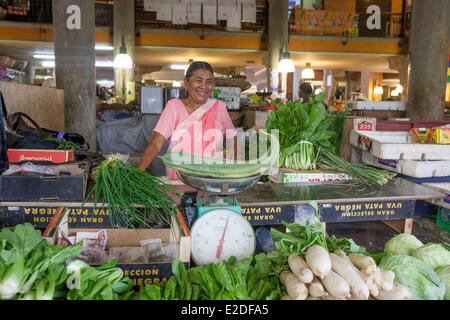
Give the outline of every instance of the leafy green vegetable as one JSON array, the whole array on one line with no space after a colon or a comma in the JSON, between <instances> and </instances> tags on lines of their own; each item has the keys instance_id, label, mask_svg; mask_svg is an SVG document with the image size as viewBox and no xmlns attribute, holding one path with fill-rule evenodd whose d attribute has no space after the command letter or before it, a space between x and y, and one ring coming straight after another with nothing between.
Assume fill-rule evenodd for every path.
<instances>
[{"instance_id":1,"label":"leafy green vegetable","mask_svg":"<svg viewBox=\"0 0 450 320\"><path fill-rule=\"evenodd\" d=\"M423 262L435 270L441 267L444 267L450 265L450 252L441 245L433 243L429 243L425 245L413 251L412 251L411 255Z\"/></svg>"},{"instance_id":2,"label":"leafy green vegetable","mask_svg":"<svg viewBox=\"0 0 450 320\"><path fill-rule=\"evenodd\" d=\"M413 251L423 246L423 243L414 236L407 234L399 234L389 240L385 245L384 251L390 254L395 254L393 255L400 254L410 255Z\"/></svg>"},{"instance_id":3,"label":"leafy green vegetable","mask_svg":"<svg viewBox=\"0 0 450 320\"><path fill-rule=\"evenodd\" d=\"M54 142L57 147L58 150L67 150L78 149L82 146L81 145L65 139L57 139L53 137L46 139L49 141Z\"/></svg>"},{"instance_id":4,"label":"leafy green vegetable","mask_svg":"<svg viewBox=\"0 0 450 320\"><path fill-rule=\"evenodd\" d=\"M0 232L0 279L0 299L50 300L54 298L56 293L60 294L66 278L65 267L65 261L80 254L81 250L80 246L63 247L59 246L50 246L41 236L40 231L36 230L31 224L17 225L14 231L6 229Z\"/></svg>"},{"instance_id":5,"label":"leafy green vegetable","mask_svg":"<svg viewBox=\"0 0 450 320\"><path fill-rule=\"evenodd\" d=\"M383 258L379 266L382 269L390 270L395 273L395 280L406 287L410 290L412 299L419 300L442 300L445 294L446 288L444 283L433 270L433 269L419 260L413 257L405 255L389 255Z\"/></svg>"},{"instance_id":6,"label":"leafy green vegetable","mask_svg":"<svg viewBox=\"0 0 450 320\"><path fill-rule=\"evenodd\" d=\"M247 300L254 299L259 300L272 299L276 299L280 297L280 290L278 276L269 275L270 266L270 262L263 253L254 257L249 257L237 262L236 258L232 257L227 261L217 264L211 264L203 266L198 266L190 269L186 272L184 265L181 261L177 260L173 261L173 268L174 274L165 285L147 285L144 290L141 288L138 299L145 300L157 300L161 299L168 300Z\"/></svg>"},{"instance_id":7,"label":"leafy green vegetable","mask_svg":"<svg viewBox=\"0 0 450 320\"><path fill-rule=\"evenodd\" d=\"M327 149L334 150L334 145L329 141L337 134L330 130L335 121L334 117L329 116L323 103L324 96L323 94L311 99L302 105L300 102L293 102L286 105L277 105L278 109L271 112L266 125L267 130L277 129L279 131L280 147L280 152L279 165L288 168L299 170L315 170L319 149Z\"/></svg>"},{"instance_id":8,"label":"leafy green vegetable","mask_svg":"<svg viewBox=\"0 0 450 320\"><path fill-rule=\"evenodd\" d=\"M68 269L71 275L67 281L68 286L70 290L67 296L67 300L120 300L121 296L132 290L132 281L128 278L124 278L122 269L116 267L117 263L116 259L100 267L92 267L80 261L74 261L69 264Z\"/></svg>"},{"instance_id":9,"label":"leafy green vegetable","mask_svg":"<svg viewBox=\"0 0 450 320\"><path fill-rule=\"evenodd\" d=\"M444 281L446 287L445 300L450 300L450 265L440 268L436 271L438 276Z\"/></svg>"}]
</instances>

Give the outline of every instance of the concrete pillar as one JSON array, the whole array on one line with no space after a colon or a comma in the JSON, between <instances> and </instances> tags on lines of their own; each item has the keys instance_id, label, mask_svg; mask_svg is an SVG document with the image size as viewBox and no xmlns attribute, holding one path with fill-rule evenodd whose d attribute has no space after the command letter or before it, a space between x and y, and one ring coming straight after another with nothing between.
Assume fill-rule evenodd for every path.
<instances>
[{"instance_id":1,"label":"concrete pillar","mask_svg":"<svg viewBox=\"0 0 450 320\"><path fill-rule=\"evenodd\" d=\"M351 71L346 71L346 93L345 97L347 100L351 97L351 93L353 90L353 85L352 80L353 72Z\"/></svg>"},{"instance_id":2,"label":"concrete pillar","mask_svg":"<svg viewBox=\"0 0 450 320\"><path fill-rule=\"evenodd\" d=\"M135 45L136 41L135 28L135 0L114 0L113 12L114 20L113 32L114 46L114 56L117 56L122 45L122 36L124 36L125 43L128 53L134 63L135 59ZM134 68L125 71L121 70L115 70L115 80L117 97L120 102L125 102L122 92L124 77L126 80L127 90L131 88L127 87L130 83L134 83ZM134 87L130 89L134 91Z\"/></svg>"},{"instance_id":3,"label":"concrete pillar","mask_svg":"<svg viewBox=\"0 0 450 320\"><path fill-rule=\"evenodd\" d=\"M409 71L410 61L409 56L405 55L400 55L402 56L397 56L389 57L389 67L390 69L398 71L399 73L400 84L403 86L404 90L401 96L401 100L405 100L408 96L409 76Z\"/></svg>"},{"instance_id":4,"label":"concrete pillar","mask_svg":"<svg viewBox=\"0 0 450 320\"><path fill-rule=\"evenodd\" d=\"M413 120L426 119L435 120L444 118L445 97L449 43L450 0L414 0L412 3L412 14L410 48L411 62L411 74L409 86L409 94L407 112L407 116Z\"/></svg>"},{"instance_id":5,"label":"concrete pillar","mask_svg":"<svg viewBox=\"0 0 450 320\"><path fill-rule=\"evenodd\" d=\"M52 0L55 55L55 72L57 88L64 90L65 102L65 127L67 132L79 133L85 137L90 146L91 150L95 152L97 148L96 137L96 85L95 62L95 8L93 0Z\"/></svg>"},{"instance_id":6,"label":"concrete pillar","mask_svg":"<svg viewBox=\"0 0 450 320\"><path fill-rule=\"evenodd\" d=\"M34 83L35 73L34 66L35 68L35 63L30 61L29 62L27 65L27 66L24 71L26 73L25 84L28 84L33 85Z\"/></svg>"},{"instance_id":7,"label":"concrete pillar","mask_svg":"<svg viewBox=\"0 0 450 320\"><path fill-rule=\"evenodd\" d=\"M269 0L269 16L268 39L268 57L267 61L268 83L268 91L275 89L271 86L279 84L274 77L277 77L275 72L281 57L283 44L285 41L288 45L289 36L288 7L288 0Z\"/></svg>"},{"instance_id":8,"label":"concrete pillar","mask_svg":"<svg viewBox=\"0 0 450 320\"><path fill-rule=\"evenodd\" d=\"M299 91L300 83L303 81L301 76L302 74L303 69L301 68L296 68L295 72L293 75L293 100L299 100Z\"/></svg>"},{"instance_id":9,"label":"concrete pillar","mask_svg":"<svg viewBox=\"0 0 450 320\"><path fill-rule=\"evenodd\" d=\"M370 72L366 71L362 71L361 74L361 93L366 97L369 99L370 98L369 95L371 83L371 77Z\"/></svg>"}]
</instances>

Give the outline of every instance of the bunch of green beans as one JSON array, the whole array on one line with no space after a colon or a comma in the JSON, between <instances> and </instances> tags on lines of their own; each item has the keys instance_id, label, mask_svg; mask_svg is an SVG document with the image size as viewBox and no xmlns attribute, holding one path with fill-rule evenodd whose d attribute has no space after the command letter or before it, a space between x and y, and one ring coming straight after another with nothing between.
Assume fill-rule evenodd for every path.
<instances>
[{"instance_id":1,"label":"bunch of green beans","mask_svg":"<svg viewBox=\"0 0 450 320\"><path fill-rule=\"evenodd\" d=\"M86 202L93 197L95 207L101 202L110 209L111 219L111 224L119 226L125 226L135 227L138 223L149 228L153 223L170 225L171 216L175 215L176 204L170 195L172 191L171 187L155 177L133 166L127 164L119 159L111 159L103 162L97 169L97 178L93 188L86 198ZM139 210L144 209L145 214Z\"/></svg>"}]
</instances>

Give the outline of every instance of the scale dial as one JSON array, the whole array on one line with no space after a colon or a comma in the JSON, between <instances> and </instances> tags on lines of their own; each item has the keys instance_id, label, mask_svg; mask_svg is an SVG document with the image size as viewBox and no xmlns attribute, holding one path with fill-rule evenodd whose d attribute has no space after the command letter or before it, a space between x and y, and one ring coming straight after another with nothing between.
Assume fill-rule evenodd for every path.
<instances>
[{"instance_id":1,"label":"scale dial","mask_svg":"<svg viewBox=\"0 0 450 320\"><path fill-rule=\"evenodd\" d=\"M211 211L197 219L191 230L191 240L192 258L196 265L203 265L213 263L218 263L226 260L233 256L240 260L245 258L254 254L255 250L256 242L255 234L252 227L249 222L240 215L232 211L224 209L219 209Z\"/></svg>"}]
</instances>

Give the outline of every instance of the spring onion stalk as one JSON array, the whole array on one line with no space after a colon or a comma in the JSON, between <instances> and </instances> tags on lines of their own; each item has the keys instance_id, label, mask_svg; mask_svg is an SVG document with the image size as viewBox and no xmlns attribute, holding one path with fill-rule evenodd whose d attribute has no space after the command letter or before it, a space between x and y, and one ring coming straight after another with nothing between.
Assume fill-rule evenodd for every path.
<instances>
[{"instance_id":1,"label":"spring onion stalk","mask_svg":"<svg viewBox=\"0 0 450 320\"><path fill-rule=\"evenodd\" d=\"M19 291L21 287L21 283L22 283L25 271L25 265L24 267L25 262L23 257L19 257L16 262L7 269L5 274L2 278L0 284L0 300L7 300L13 298Z\"/></svg>"},{"instance_id":2,"label":"spring onion stalk","mask_svg":"<svg viewBox=\"0 0 450 320\"><path fill-rule=\"evenodd\" d=\"M327 169L338 171L346 173L354 178L364 184L374 184L383 185L396 176L396 174L386 170L378 169L368 166L361 164L352 164L346 161L340 157L331 152L324 150L321 151L320 164Z\"/></svg>"},{"instance_id":3,"label":"spring onion stalk","mask_svg":"<svg viewBox=\"0 0 450 320\"><path fill-rule=\"evenodd\" d=\"M97 177L96 182L92 190L86 198L86 202L93 197L94 207L101 201L110 209L111 215L111 221L113 225L134 227L138 224L142 224L146 227L150 227L152 223L161 223L170 224L170 216L175 214L175 203L169 195L172 191L170 186L164 183L157 178L152 176L147 173L127 164L118 158L112 158L103 162L97 170ZM141 213L137 207L143 207L145 212Z\"/></svg>"},{"instance_id":4,"label":"spring onion stalk","mask_svg":"<svg viewBox=\"0 0 450 320\"><path fill-rule=\"evenodd\" d=\"M316 153L314 144L307 141L300 141L299 143L282 151L281 151L279 160L278 165L289 169L298 170L315 170L318 153Z\"/></svg>"}]
</instances>

